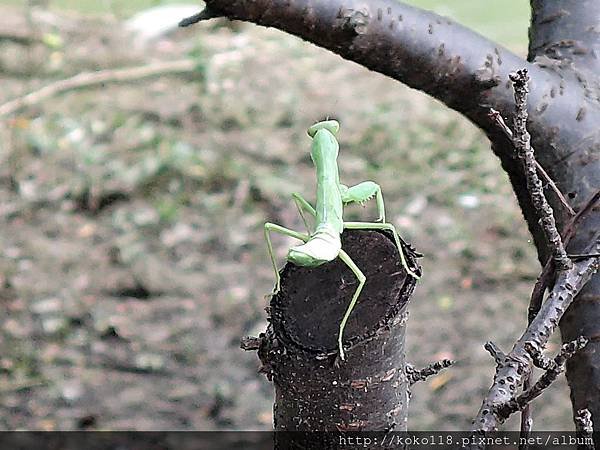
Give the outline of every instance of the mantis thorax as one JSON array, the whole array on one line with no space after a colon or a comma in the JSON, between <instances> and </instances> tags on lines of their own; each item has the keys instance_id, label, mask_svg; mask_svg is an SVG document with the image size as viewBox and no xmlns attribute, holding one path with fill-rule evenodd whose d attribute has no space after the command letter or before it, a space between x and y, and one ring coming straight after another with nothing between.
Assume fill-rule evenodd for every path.
<instances>
[{"instance_id":1,"label":"mantis thorax","mask_svg":"<svg viewBox=\"0 0 600 450\"><path fill-rule=\"evenodd\" d=\"M339 175L337 163L337 158L339 147L334 135L327 128L321 128L314 134L311 152L311 157L315 165L317 174L316 213L317 230L325 228L331 230L335 233L340 234L343 229L343 222L342 218L343 206L340 190Z\"/></svg>"}]
</instances>

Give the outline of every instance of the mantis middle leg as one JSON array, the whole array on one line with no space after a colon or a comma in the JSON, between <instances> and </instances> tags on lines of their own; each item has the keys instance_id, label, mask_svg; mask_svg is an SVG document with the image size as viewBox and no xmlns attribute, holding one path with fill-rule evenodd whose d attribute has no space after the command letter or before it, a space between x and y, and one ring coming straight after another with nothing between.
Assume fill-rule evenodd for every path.
<instances>
[{"instance_id":1,"label":"mantis middle leg","mask_svg":"<svg viewBox=\"0 0 600 450\"><path fill-rule=\"evenodd\" d=\"M316 212L313 206L307 201L298 193L293 193L292 196L297 208L300 215L309 234L312 232L311 228L308 223L304 214L305 211L309 213L313 218L316 217Z\"/></svg>"},{"instance_id":2,"label":"mantis middle leg","mask_svg":"<svg viewBox=\"0 0 600 450\"><path fill-rule=\"evenodd\" d=\"M276 279L276 283L275 288L273 292L275 295L280 289L280 277L273 251L270 235L271 232L275 232L301 240L304 242L308 241L310 237L309 235L297 232L293 230L288 229L279 225L267 222L264 226L264 233L267 244L269 254L273 267L275 274Z\"/></svg>"},{"instance_id":3,"label":"mantis middle leg","mask_svg":"<svg viewBox=\"0 0 600 450\"><path fill-rule=\"evenodd\" d=\"M404 252L401 244L400 239L394 225L387 223L358 222L344 222L344 229L360 229L383 230L387 230L392 232L394 239L400 255L401 261L403 267L409 275L416 279L421 277L418 275L409 268L405 258Z\"/></svg>"}]
</instances>

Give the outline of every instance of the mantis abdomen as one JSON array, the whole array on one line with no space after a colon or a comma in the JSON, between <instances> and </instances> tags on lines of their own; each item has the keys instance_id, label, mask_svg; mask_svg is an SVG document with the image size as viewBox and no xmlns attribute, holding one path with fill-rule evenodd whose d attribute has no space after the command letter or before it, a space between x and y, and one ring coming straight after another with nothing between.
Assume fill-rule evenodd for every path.
<instances>
[{"instance_id":1,"label":"mantis abdomen","mask_svg":"<svg viewBox=\"0 0 600 450\"><path fill-rule=\"evenodd\" d=\"M299 246L292 247L289 251L287 256L287 260L299 266L312 267L316 267L330 261L334 260L338 256L341 249L341 235L328 227L324 226L315 231L307 242Z\"/></svg>"}]
</instances>

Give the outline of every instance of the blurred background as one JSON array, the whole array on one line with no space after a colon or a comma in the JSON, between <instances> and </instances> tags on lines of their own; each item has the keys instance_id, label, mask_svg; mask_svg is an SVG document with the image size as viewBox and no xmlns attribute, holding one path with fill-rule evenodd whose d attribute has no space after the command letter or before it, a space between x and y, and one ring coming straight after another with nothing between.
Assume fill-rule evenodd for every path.
<instances>
[{"instance_id":1,"label":"blurred background","mask_svg":"<svg viewBox=\"0 0 600 450\"><path fill-rule=\"evenodd\" d=\"M346 185L372 178L382 185L389 218L423 254L424 274L410 307L408 357L417 367L445 357L457 360L456 367L414 387L409 426L415 430L465 430L490 383L495 365L482 346L489 339L507 349L523 331L529 294L540 268L508 181L483 135L465 120L428 97L282 32L218 19L179 31L177 21L199 10L202 5L143 0L1 0L0 5L0 247L0 428L7 429L266 430L272 426L272 385L258 373L257 355L239 350L239 337L265 330L265 295L272 290L273 278L261 229L266 220L300 230L301 224L289 195L295 190L314 197L314 175L305 128L328 115L341 121L341 174ZM528 1L413 0L409 2L450 16L524 55L529 14ZM567 386L562 378L535 403L536 429L572 429ZM373 206L349 209L350 219L375 218ZM282 263L290 241L279 237L275 243Z\"/></svg>"}]
</instances>

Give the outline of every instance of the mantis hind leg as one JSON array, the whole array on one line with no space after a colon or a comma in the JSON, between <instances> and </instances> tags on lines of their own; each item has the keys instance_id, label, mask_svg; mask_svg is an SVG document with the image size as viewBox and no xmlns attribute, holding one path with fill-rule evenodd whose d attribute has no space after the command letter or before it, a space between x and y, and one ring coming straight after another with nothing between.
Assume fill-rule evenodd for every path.
<instances>
[{"instance_id":1,"label":"mantis hind leg","mask_svg":"<svg viewBox=\"0 0 600 450\"><path fill-rule=\"evenodd\" d=\"M308 212L313 218L316 217L316 212L313 206L307 201L298 193L293 193L292 197L295 203L299 213L308 232L311 233L311 228L308 223L304 214L304 212Z\"/></svg>"},{"instance_id":2,"label":"mantis hind leg","mask_svg":"<svg viewBox=\"0 0 600 450\"><path fill-rule=\"evenodd\" d=\"M276 294L280 289L280 277L279 273L275 259L271 240L270 235L271 232L276 232L280 234L288 236L301 240L305 242L309 240L309 236L305 234L297 232L275 224L266 222L264 226L264 233L267 244L269 254L272 264L276 279L276 284L274 289L273 294Z\"/></svg>"},{"instance_id":3,"label":"mantis hind leg","mask_svg":"<svg viewBox=\"0 0 600 450\"><path fill-rule=\"evenodd\" d=\"M404 253L403 248L401 244L400 239L394 225L387 223L356 222L344 222L344 229L358 229L387 230L392 232L394 239L400 255L401 261L403 267L409 275L416 279L420 279L420 276L416 274L413 270L408 267Z\"/></svg>"},{"instance_id":4,"label":"mantis hind leg","mask_svg":"<svg viewBox=\"0 0 600 450\"><path fill-rule=\"evenodd\" d=\"M341 188L342 200L345 204L354 202L362 204L375 196L377 205L378 215L377 221L385 222L385 209L381 187L376 183L372 181L366 181L351 187L344 186Z\"/></svg>"},{"instance_id":5,"label":"mantis hind leg","mask_svg":"<svg viewBox=\"0 0 600 450\"><path fill-rule=\"evenodd\" d=\"M359 281L359 284L353 295L353 296L340 324L338 336L338 343L339 353L341 360L345 360L345 355L343 347L343 335L346 324L353 309L354 308L366 281L366 277L365 276L352 260L347 253L340 249L339 255L340 259L351 269Z\"/></svg>"}]
</instances>

